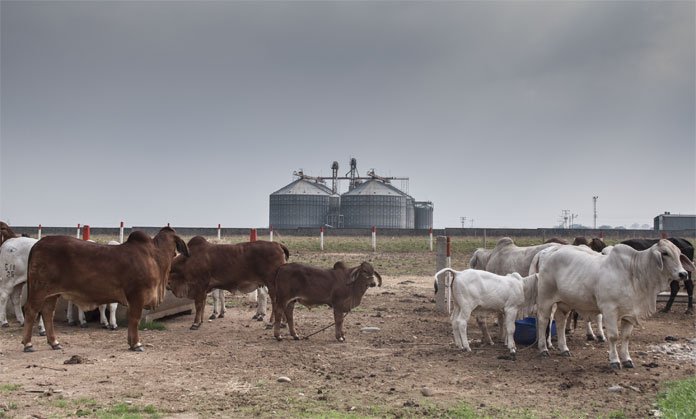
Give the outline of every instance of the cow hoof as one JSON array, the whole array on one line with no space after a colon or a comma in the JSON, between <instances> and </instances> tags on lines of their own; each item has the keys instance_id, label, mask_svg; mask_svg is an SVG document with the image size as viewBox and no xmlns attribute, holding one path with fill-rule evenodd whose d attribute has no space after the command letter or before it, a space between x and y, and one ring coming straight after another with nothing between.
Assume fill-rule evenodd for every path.
<instances>
[{"instance_id":1,"label":"cow hoof","mask_svg":"<svg viewBox=\"0 0 696 419\"><path fill-rule=\"evenodd\" d=\"M625 360L627 361L623 361L621 364L623 368L634 368L634 364L633 364L632 360Z\"/></svg>"},{"instance_id":2,"label":"cow hoof","mask_svg":"<svg viewBox=\"0 0 696 419\"><path fill-rule=\"evenodd\" d=\"M611 362L610 365L611 369L614 370L618 370L622 367L621 366L619 362Z\"/></svg>"},{"instance_id":3,"label":"cow hoof","mask_svg":"<svg viewBox=\"0 0 696 419\"><path fill-rule=\"evenodd\" d=\"M545 350L540 352L540 356L546 358L550 357L549 351L547 350Z\"/></svg>"},{"instance_id":4,"label":"cow hoof","mask_svg":"<svg viewBox=\"0 0 696 419\"><path fill-rule=\"evenodd\" d=\"M4 324L3 322L1 326L0 324L0 327L6 328L9 327L9 323L5 322Z\"/></svg>"},{"instance_id":5,"label":"cow hoof","mask_svg":"<svg viewBox=\"0 0 696 419\"><path fill-rule=\"evenodd\" d=\"M113 331L116 330L117 330L118 326L110 326L109 329Z\"/></svg>"},{"instance_id":6,"label":"cow hoof","mask_svg":"<svg viewBox=\"0 0 696 419\"><path fill-rule=\"evenodd\" d=\"M107 324L101 324L102 328L104 329L108 329L111 327Z\"/></svg>"},{"instance_id":7,"label":"cow hoof","mask_svg":"<svg viewBox=\"0 0 696 419\"><path fill-rule=\"evenodd\" d=\"M278 335L274 336L277 341L282 341L283 339L282 335Z\"/></svg>"},{"instance_id":8,"label":"cow hoof","mask_svg":"<svg viewBox=\"0 0 696 419\"><path fill-rule=\"evenodd\" d=\"M345 342L345 338L344 337L340 337L336 340L339 340L337 341L343 343Z\"/></svg>"},{"instance_id":9,"label":"cow hoof","mask_svg":"<svg viewBox=\"0 0 696 419\"><path fill-rule=\"evenodd\" d=\"M217 317L220 318L224 318L224 313L219 313L221 314Z\"/></svg>"},{"instance_id":10,"label":"cow hoof","mask_svg":"<svg viewBox=\"0 0 696 419\"><path fill-rule=\"evenodd\" d=\"M587 334L586 336L586 340L589 341L593 341L597 340L595 336L590 334Z\"/></svg>"},{"instance_id":11,"label":"cow hoof","mask_svg":"<svg viewBox=\"0 0 696 419\"><path fill-rule=\"evenodd\" d=\"M607 339L603 336L600 336L597 338L598 342L605 342L606 340Z\"/></svg>"},{"instance_id":12,"label":"cow hoof","mask_svg":"<svg viewBox=\"0 0 696 419\"><path fill-rule=\"evenodd\" d=\"M516 361L516 353L512 352L511 354L510 352L510 358L512 361Z\"/></svg>"},{"instance_id":13,"label":"cow hoof","mask_svg":"<svg viewBox=\"0 0 696 419\"><path fill-rule=\"evenodd\" d=\"M209 318L209 320L213 320L217 318L217 315L215 314L211 314Z\"/></svg>"},{"instance_id":14,"label":"cow hoof","mask_svg":"<svg viewBox=\"0 0 696 419\"><path fill-rule=\"evenodd\" d=\"M89 326L85 323L81 323L79 327L82 328L86 328Z\"/></svg>"},{"instance_id":15,"label":"cow hoof","mask_svg":"<svg viewBox=\"0 0 696 419\"><path fill-rule=\"evenodd\" d=\"M195 324L193 324L190 328L190 330L198 330L200 326L201 325Z\"/></svg>"},{"instance_id":16,"label":"cow hoof","mask_svg":"<svg viewBox=\"0 0 696 419\"><path fill-rule=\"evenodd\" d=\"M39 336L46 336L46 332L45 330L43 331L39 331Z\"/></svg>"},{"instance_id":17,"label":"cow hoof","mask_svg":"<svg viewBox=\"0 0 696 419\"><path fill-rule=\"evenodd\" d=\"M561 356L566 357L571 357L571 354L569 350L567 350L562 352L561 351Z\"/></svg>"},{"instance_id":18,"label":"cow hoof","mask_svg":"<svg viewBox=\"0 0 696 419\"><path fill-rule=\"evenodd\" d=\"M662 313L669 313L671 309L671 308L666 307L661 310L659 311Z\"/></svg>"},{"instance_id":19,"label":"cow hoof","mask_svg":"<svg viewBox=\"0 0 696 419\"><path fill-rule=\"evenodd\" d=\"M144 352L144 348L142 344L139 344L134 347L131 347L130 350L136 352Z\"/></svg>"},{"instance_id":20,"label":"cow hoof","mask_svg":"<svg viewBox=\"0 0 696 419\"><path fill-rule=\"evenodd\" d=\"M78 322L76 321L69 321L68 324L70 326L77 326Z\"/></svg>"},{"instance_id":21,"label":"cow hoof","mask_svg":"<svg viewBox=\"0 0 696 419\"><path fill-rule=\"evenodd\" d=\"M694 313L693 309L691 308L690 308L685 311L686 316L687 315L693 315ZM7 326L2 326L5 327Z\"/></svg>"},{"instance_id":22,"label":"cow hoof","mask_svg":"<svg viewBox=\"0 0 696 419\"><path fill-rule=\"evenodd\" d=\"M51 348L54 350L61 350L63 349L61 345L58 343L54 344L50 344Z\"/></svg>"},{"instance_id":23,"label":"cow hoof","mask_svg":"<svg viewBox=\"0 0 696 419\"><path fill-rule=\"evenodd\" d=\"M33 346L31 345L27 346L26 345L23 349L23 351L27 353L34 352L35 352L35 350Z\"/></svg>"},{"instance_id":24,"label":"cow hoof","mask_svg":"<svg viewBox=\"0 0 696 419\"><path fill-rule=\"evenodd\" d=\"M294 335L292 336L294 340L300 340L300 337L298 335Z\"/></svg>"}]
</instances>

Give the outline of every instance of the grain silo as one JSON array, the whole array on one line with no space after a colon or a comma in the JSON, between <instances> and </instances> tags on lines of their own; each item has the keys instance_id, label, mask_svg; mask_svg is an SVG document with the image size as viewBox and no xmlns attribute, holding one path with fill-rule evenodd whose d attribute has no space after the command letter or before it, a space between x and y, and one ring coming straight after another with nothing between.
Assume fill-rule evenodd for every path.
<instances>
[{"instance_id":1,"label":"grain silo","mask_svg":"<svg viewBox=\"0 0 696 419\"><path fill-rule=\"evenodd\" d=\"M325 225L330 207L330 201L333 195L331 189L314 181L311 181L301 177L270 195L270 225L277 228L320 227Z\"/></svg>"},{"instance_id":2,"label":"grain silo","mask_svg":"<svg viewBox=\"0 0 696 419\"><path fill-rule=\"evenodd\" d=\"M416 201L415 204L415 229L429 229L433 227L433 216L434 206L432 202L428 201Z\"/></svg>"},{"instance_id":3,"label":"grain silo","mask_svg":"<svg viewBox=\"0 0 696 419\"><path fill-rule=\"evenodd\" d=\"M413 198L386 182L373 178L357 186L341 196L341 213L343 214L344 228L367 228L374 226L381 228L412 228L414 224L414 203Z\"/></svg>"}]
</instances>

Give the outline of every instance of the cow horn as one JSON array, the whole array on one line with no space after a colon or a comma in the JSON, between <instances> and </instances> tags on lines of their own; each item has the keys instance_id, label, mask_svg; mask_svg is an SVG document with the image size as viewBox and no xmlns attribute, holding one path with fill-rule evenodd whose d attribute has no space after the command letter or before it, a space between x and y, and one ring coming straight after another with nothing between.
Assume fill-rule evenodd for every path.
<instances>
[{"instance_id":1,"label":"cow horn","mask_svg":"<svg viewBox=\"0 0 696 419\"><path fill-rule=\"evenodd\" d=\"M175 238L176 248L178 252L188 257L190 256L190 253L187 245L186 244L180 237L176 236Z\"/></svg>"},{"instance_id":2,"label":"cow horn","mask_svg":"<svg viewBox=\"0 0 696 419\"><path fill-rule=\"evenodd\" d=\"M380 275L377 271L374 271L374 275L378 278L378 286L380 286L381 288L382 283L382 279Z\"/></svg>"}]
</instances>

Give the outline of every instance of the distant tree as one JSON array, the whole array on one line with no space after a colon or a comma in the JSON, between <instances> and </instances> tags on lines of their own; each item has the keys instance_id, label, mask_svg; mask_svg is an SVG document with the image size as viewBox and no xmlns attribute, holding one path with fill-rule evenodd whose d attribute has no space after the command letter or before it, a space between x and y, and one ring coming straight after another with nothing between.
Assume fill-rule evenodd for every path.
<instances>
[{"instance_id":1,"label":"distant tree","mask_svg":"<svg viewBox=\"0 0 696 419\"><path fill-rule=\"evenodd\" d=\"M612 229L614 228L610 225L602 225L597 228L599 229L605 230L608 229Z\"/></svg>"},{"instance_id":2,"label":"distant tree","mask_svg":"<svg viewBox=\"0 0 696 419\"><path fill-rule=\"evenodd\" d=\"M639 229L640 227L641 226L637 223L632 223L634 224L631 224L630 228L633 229Z\"/></svg>"},{"instance_id":3,"label":"distant tree","mask_svg":"<svg viewBox=\"0 0 696 419\"><path fill-rule=\"evenodd\" d=\"M573 229L589 229L589 227L579 224L574 224L570 227Z\"/></svg>"},{"instance_id":4,"label":"distant tree","mask_svg":"<svg viewBox=\"0 0 696 419\"><path fill-rule=\"evenodd\" d=\"M624 230L627 228L623 226L617 226L615 227L613 228L615 229L620 230Z\"/></svg>"},{"instance_id":5,"label":"distant tree","mask_svg":"<svg viewBox=\"0 0 696 419\"><path fill-rule=\"evenodd\" d=\"M651 229L654 227L648 224L642 224L641 227L643 229Z\"/></svg>"}]
</instances>

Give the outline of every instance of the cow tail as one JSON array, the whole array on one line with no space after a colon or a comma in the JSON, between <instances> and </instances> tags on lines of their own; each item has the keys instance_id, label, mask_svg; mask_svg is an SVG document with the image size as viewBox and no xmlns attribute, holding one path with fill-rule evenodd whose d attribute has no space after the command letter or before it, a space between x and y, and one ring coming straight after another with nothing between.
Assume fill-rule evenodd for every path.
<instances>
[{"instance_id":1,"label":"cow tail","mask_svg":"<svg viewBox=\"0 0 696 419\"><path fill-rule=\"evenodd\" d=\"M289 260L290 254L289 249L284 245L279 243L285 255L285 260L286 262Z\"/></svg>"}]
</instances>

